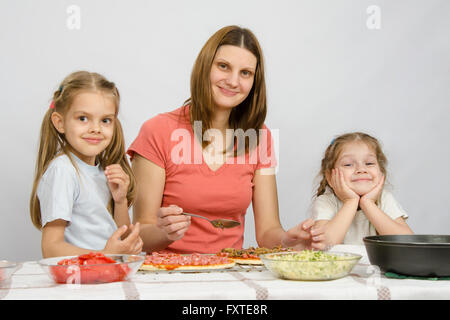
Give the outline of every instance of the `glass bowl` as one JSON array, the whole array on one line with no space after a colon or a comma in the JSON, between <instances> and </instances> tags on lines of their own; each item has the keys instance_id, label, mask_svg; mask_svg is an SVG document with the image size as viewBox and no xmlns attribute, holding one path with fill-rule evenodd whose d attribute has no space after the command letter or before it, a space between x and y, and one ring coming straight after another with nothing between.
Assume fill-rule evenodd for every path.
<instances>
[{"instance_id":1,"label":"glass bowl","mask_svg":"<svg viewBox=\"0 0 450 320\"><path fill-rule=\"evenodd\" d=\"M362 257L361 255L343 252L329 252L306 250L300 251L273 253L261 255L260 258L268 269L277 276L283 279L296 280L332 280L344 277L350 273L353 268Z\"/></svg>"},{"instance_id":2,"label":"glass bowl","mask_svg":"<svg viewBox=\"0 0 450 320\"><path fill-rule=\"evenodd\" d=\"M15 262L3 260L0 260L0 284L5 281L6 281L11 278L11 277L14 273L19 267L20 264L19 264Z\"/></svg>"},{"instance_id":3,"label":"glass bowl","mask_svg":"<svg viewBox=\"0 0 450 320\"><path fill-rule=\"evenodd\" d=\"M116 263L109 263L89 264L79 265L75 264L69 265L61 265L57 263L65 259L73 259L78 257L76 256L55 257L39 260L38 264L44 269L51 279L57 283L72 284L88 284L105 283L128 280L133 276L134 276L146 258L141 255L123 255L106 254L105 256L114 260Z\"/></svg>"}]
</instances>

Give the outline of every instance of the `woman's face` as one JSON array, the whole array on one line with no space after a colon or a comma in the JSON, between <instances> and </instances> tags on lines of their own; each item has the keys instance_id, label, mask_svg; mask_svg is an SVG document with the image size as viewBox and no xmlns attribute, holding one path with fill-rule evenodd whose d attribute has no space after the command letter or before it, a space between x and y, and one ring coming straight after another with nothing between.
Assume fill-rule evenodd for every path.
<instances>
[{"instance_id":1,"label":"woman's face","mask_svg":"<svg viewBox=\"0 0 450 320\"><path fill-rule=\"evenodd\" d=\"M214 102L217 107L226 109L235 107L246 99L253 86L255 73L257 65L257 59L253 53L246 49L231 45L222 45L217 51L211 68L210 77L211 88Z\"/></svg>"}]
</instances>

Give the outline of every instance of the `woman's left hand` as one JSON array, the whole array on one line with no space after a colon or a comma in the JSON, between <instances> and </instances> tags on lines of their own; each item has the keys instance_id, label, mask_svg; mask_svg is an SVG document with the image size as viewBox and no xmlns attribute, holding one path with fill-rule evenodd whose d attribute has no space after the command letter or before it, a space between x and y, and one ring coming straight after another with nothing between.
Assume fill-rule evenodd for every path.
<instances>
[{"instance_id":1,"label":"woman's left hand","mask_svg":"<svg viewBox=\"0 0 450 320\"><path fill-rule=\"evenodd\" d=\"M104 172L107 179L109 188L111 192L113 199L116 203L122 202L127 200L126 195L127 197L128 188L130 183L130 179L128 175L127 175L119 164L114 164L106 167Z\"/></svg>"},{"instance_id":2,"label":"woman's left hand","mask_svg":"<svg viewBox=\"0 0 450 320\"><path fill-rule=\"evenodd\" d=\"M304 221L298 225L286 231L282 239L281 244L284 247L292 247L297 250L307 249L310 245L311 239L310 229L314 224L314 220L310 218Z\"/></svg>"}]
</instances>

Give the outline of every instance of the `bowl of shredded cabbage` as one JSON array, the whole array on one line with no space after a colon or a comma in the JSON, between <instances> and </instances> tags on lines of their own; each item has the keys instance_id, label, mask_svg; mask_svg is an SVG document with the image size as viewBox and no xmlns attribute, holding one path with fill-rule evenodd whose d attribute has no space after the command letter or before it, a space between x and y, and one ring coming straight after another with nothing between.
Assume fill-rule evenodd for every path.
<instances>
[{"instance_id":1,"label":"bowl of shredded cabbage","mask_svg":"<svg viewBox=\"0 0 450 320\"><path fill-rule=\"evenodd\" d=\"M328 252L312 250L304 250L302 251L297 251L274 253L259 255L266 268L279 277L283 279L296 280L332 280L344 277L350 273L353 268L363 256L351 253L339 252Z\"/></svg>"}]
</instances>

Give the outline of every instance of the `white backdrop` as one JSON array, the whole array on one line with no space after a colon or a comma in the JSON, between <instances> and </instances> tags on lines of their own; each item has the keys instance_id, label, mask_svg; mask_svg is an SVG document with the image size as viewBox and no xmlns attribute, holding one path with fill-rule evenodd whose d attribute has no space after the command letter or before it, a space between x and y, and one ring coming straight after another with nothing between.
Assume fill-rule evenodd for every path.
<instances>
[{"instance_id":1,"label":"white backdrop","mask_svg":"<svg viewBox=\"0 0 450 320\"><path fill-rule=\"evenodd\" d=\"M128 146L137 134L143 122L158 113L176 109L189 95L189 81L192 65L203 44L215 31L224 26L234 24L249 28L258 36L265 55L269 108L266 125L279 132L278 150L279 168L277 177L281 220L284 227L289 228L306 218L322 154L335 135L356 130L368 132L381 140L389 162L389 181L394 187L394 193L410 216L408 222L416 233L448 234L450 227L448 186L450 175L448 168L450 132L448 125L450 121L450 2L445 0L358 1L346 0L299 1L233 0L226 1L206 0L128 1L0 0L0 74L1 94L0 141L3 148L0 208L0 259L29 260L41 258L40 232L32 226L29 216L28 202L31 189L41 120L49 104L52 93L67 74L80 69L99 72L117 84L122 96L120 115ZM256 245L251 206L248 211L244 245Z\"/></svg>"}]
</instances>

